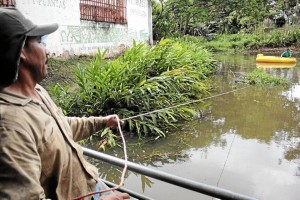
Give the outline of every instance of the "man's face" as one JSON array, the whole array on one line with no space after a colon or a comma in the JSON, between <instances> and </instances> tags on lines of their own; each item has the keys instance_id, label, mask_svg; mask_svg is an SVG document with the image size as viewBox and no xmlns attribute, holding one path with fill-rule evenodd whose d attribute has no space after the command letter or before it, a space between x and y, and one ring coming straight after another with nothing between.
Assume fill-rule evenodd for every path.
<instances>
[{"instance_id":1,"label":"man's face","mask_svg":"<svg viewBox=\"0 0 300 200\"><path fill-rule=\"evenodd\" d=\"M41 37L28 37L25 45L23 51L24 49L24 56L25 56L23 60L24 65L30 73L32 79L38 83L44 79L47 76L48 72L48 64L47 66L49 52L46 48L44 43L41 41Z\"/></svg>"}]
</instances>

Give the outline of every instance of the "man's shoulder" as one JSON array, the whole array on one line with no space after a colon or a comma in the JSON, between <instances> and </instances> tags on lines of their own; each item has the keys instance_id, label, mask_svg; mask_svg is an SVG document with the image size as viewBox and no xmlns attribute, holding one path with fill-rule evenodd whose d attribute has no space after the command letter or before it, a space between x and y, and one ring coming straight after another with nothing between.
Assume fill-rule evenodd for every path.
<instances>
[{"instance_id":1,"label":"man's shoulder","mask_svg":"<svg viewBox=\"0 0 300 200\"><path fill-rule=\"evenodd\" d=\"M0 104L8 105L24 106L29 103L32 99L29 98L25 96L17 94L7 90L2 89L1 91L0 89Z\"/></svg>"},{"instance_id":2,"label":"man's shoulder","mask_svg":"<svg viewBox=\"0 0 300 200\"><path fill-rule=\"evenodd\" d=\"M38 115L37 115L40 111L40 106L37 102L33 102L32 99L17 94L11 93L8 91L1 91L0 94L0 126L5 127L11 129L28 129L28 126L34 124L34 120L38 119Z\"/></svg>"},{"instance_id":3,"label":"man's shoulder","mask_svg":"<svg viewBox=\"0 0 300 200\"><path fill-rule=\"evenodd\" d=\"M38 84L37 84L35 88L39 93L41 95L42 95L48 99L52 99L51 98L49 94L46 90L45 88Z\"/></svg>"},{"instance_id":4,"label":"man's shoulder","mask_svg":"<svg viewBox=\"0 0 300 200\"><path fill-rule=\"evenodd\" d=\"M24 127L30 120L30 112L22 106L14 105L16 104L11 104L7 102L1 102L0 100L0 117L1 121L0 122L0 126L3 126L13 128L19 128L17 127L24 129Z\"/></svg>"},{"instance_id":5,"label":"man's shoulder","mask_svg":"<svg viewBox=\"0 0 300 200\"><path fill-rule=\"evenodd\" d=\"M48 95L48 93L44 87L38 84L37 84L35 88L36 90L40 92L44 95Z\"/></svg>"}]
</instances>

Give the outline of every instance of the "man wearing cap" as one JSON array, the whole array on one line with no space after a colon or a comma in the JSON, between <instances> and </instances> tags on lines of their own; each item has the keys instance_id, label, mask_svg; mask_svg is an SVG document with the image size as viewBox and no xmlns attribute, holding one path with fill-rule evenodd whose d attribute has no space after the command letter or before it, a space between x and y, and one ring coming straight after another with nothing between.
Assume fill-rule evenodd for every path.
<instances>
[{"instance_id":1,"label":"man wearing cap","mask_svg":"<svg viewBox=\"0 0 300 200\"><path fill-rule=\"evenodd\" d=\"M26 200L33 199L51 199L68 200L95 191L96 186L99 182L97 169L83 158L82 149L76 142L105 127L116 127L118 122L115 116L81 118L77 117L66 117L50 98L48 94L38 83L44 79L49 71L47 63L49 54L42 41L42 36L52 33L58 29L58 25L54 24L42 26L37 26L27 19L15 8L0 8L0 125L0 199ZM101 196L102 200L114 200L129 199L129 195L124 193ZM91 199L90 196L84 199Z\"/></svg>"}]
</instances>

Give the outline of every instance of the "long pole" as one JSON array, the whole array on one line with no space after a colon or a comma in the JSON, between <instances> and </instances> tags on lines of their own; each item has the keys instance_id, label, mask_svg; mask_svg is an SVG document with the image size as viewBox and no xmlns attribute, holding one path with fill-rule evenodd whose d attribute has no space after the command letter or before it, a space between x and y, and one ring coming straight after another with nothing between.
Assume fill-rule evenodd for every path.
<instances>
[{"instance_id":1,"label":"long pole","mask_svg":"<svg viewBox=\"0 0 300 200\"><path fill-rule=\"evenodd\" d=\"M165 182L185 188L194 191L214 197L221 199L228 200L258 200L255 198L236 193L232 192L232 191L194 181L177 176L156 170L128 161L127 164L129 170L151 177ZM84 154L93 158L101 160L120 167L124 167L125 161L121 159L93 150L83 147Z\"/></svg>"},{"instance_id":2,"label":"long pole","mask_svg":"<svg viewBox=\"0 0 300 200\"><path fill-rule=\"evenodd\" d=\"M118 191L128 193L130 196L135 198L139 200L155 200L151 198L137 193L131 190L127 189L123 187L121 187L117 189ZM107 186L112 187L116 187L117 185L113 183L103 179L101 179Z\"/></svg>"}]
</instances>

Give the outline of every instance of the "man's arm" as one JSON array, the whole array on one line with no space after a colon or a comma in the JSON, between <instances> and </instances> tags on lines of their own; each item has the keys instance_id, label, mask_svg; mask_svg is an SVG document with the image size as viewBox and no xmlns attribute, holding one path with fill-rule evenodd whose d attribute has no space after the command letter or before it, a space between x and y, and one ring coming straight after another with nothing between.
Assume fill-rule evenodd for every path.
<instances>
[{"instance_id":1,"label":"man's arm","mask_svg":"<svg viewBox=\"0 0 300 200\"><path fill-rule=\"evenodd\" d=\"M90 117L86 118L86 117L81 118L77 117L67 117L67 120L72 130L73 134L73 140L78 141L86 138L100 130L101 130L106 127L113 128L118 126L118 121L116 116L114 115L109 115L105 117ZM123 122L124 121L119 120L121 126Z\"/></svg>"},{"instance_id":2,"label":"man's arm","mask_svg":"<svg viewBox=\"0 0 300 200\"><path fill-rule=\"evenodd\" d=\"M83 118L77 117L66 117L67 120L71 128L73 135L73 137L74 141L78 141L86 138L100 130L104 128L105 128L107 119L104 117L81 117Z\"/></svg>"}]
</instances>

